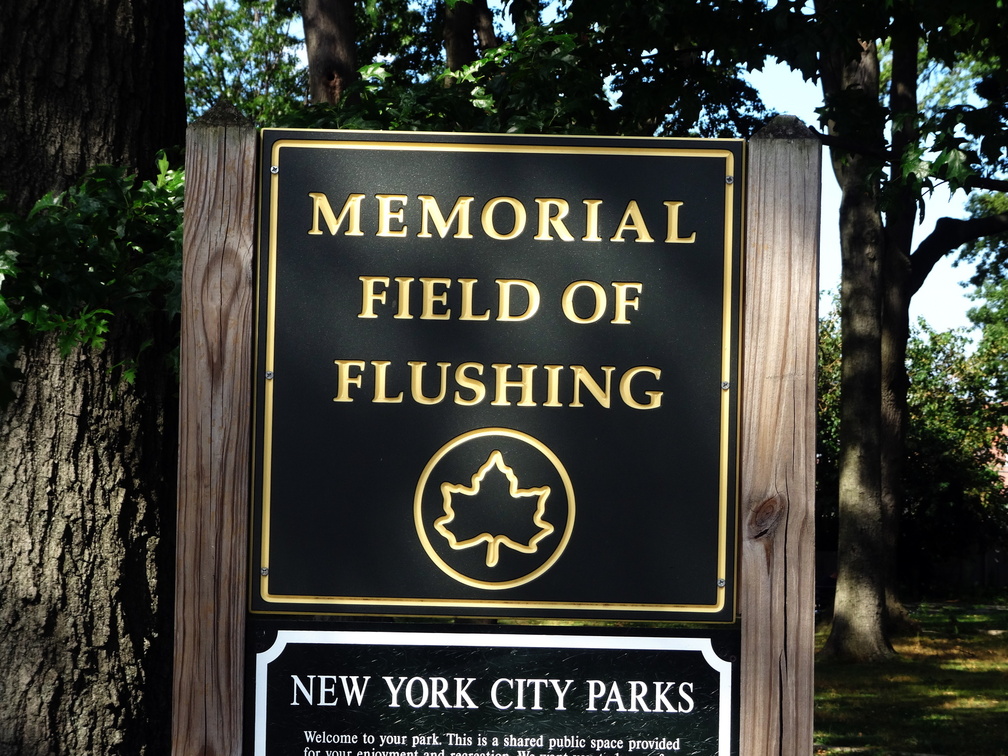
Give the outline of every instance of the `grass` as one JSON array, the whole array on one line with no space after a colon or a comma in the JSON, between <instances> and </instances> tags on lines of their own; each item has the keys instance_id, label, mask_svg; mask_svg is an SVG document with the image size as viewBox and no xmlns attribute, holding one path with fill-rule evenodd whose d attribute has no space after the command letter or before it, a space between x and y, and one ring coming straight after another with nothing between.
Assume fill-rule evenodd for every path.
<instances>
[{"instance_id":1,"label":"grass","mask_svg":"<svg viewBox=\"0 0 1008 756\"><path fill-rule=\"evenodd\" d=\"M890 661L856 666L817 661L815 676L815 756L889 756L899 754L934 754L942 756L1008 756L1008 605L968 605L956 603L922 604L911 615L920 627L913 633L893 640L899 656ZM818 639L820 643L826 638L824 629Z\"/></svg>"}]
</instances>

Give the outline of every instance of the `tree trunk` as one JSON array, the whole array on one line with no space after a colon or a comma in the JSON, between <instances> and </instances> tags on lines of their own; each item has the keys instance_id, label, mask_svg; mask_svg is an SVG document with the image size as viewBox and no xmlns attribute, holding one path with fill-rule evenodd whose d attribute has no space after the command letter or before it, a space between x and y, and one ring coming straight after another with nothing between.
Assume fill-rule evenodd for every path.
<instances>
[{"instance_id":1,"label":"tree trunk","mask_svg":"<svg viewBox=\"0 0 1008 756\"><path fill-rule=\"evenodd\" d=\"M356 76L356 57L355 52L356 36L353 0L302 0L301 5L309 71L309 95L313 103L337 103Z\"/></svg>"},{"instance_id":2,"label":"tree trunk","mask_svg":"<svg viewBox=\"0 0 1008 756\"><path fill-rule=\"evenodd\" d=\"M475 10L474 27L479 48L482 53L498 45L499 41L494 30L493 23L493 12L488 8L487 0L473 0L473 6Z\"/></svg>"},{"instance_id":3,"label":"tree trunk","mask_svg":"<svg viewBox=\"0 0 1008 756\"><path fill-rule=\"evenodd\" d=\"M53 335L44 336L22 357L21 367L28 378L18 397L0 417L0 489L3 493L0 536L0 755L31 756L94 754L130 756L165 753L169 743L172 635L173 486L177 431L174 415L160 410L173 404L158 345L145 351L135 385L125 385L109 377L114 365L136 354L142 339L154 334L148 329L117 332L101 352L76 350L63 359ZM156 344L167 341L162 327Z\"/></svg>"},{"instance_id":4,"label":"tree trunk","mask_svg":"<svg viewBox=\"0 0 1008 756\"><path fill-rule=\"evenodd\" d=\"M24 213L46 192L64 189L88 168L100 163L135 167L148 174L153 172L155 152L183 144L185 123L184 88L182 76L184 34L182 0L26 0L5 4L0 25L0 190L17 211Z\"/></svg>"},{"instance_id":5,"label":"tree trunk","mask_svg":"<svg viewBox=\"0 0 1008 756\"><path fill-rule=\"evenodd\" d=\"M898 596L898 539L900 518L903 505L903 474L906 455L907 399L909 380L906 369L906 353L909 336L910 272L910 256L916 212L916 192L895 174L892 178L894 189L887 208L884 255L882 267L883 290L882 331L882 408L881 492L885 546L885 622L889 629L901 628L909 622L908 615ZM892 66L889 101L893 119L900 126L893 129L892 148L898 167L899 157L907 148L918 145L917 110L917 61L919 37L917 27L897 16L891 42Z\"/></svg>"},{"instance_id":6,"label":"tree trunk","mask_svg":"<svg viewBox=\"0 0 1008 756\"><path fill-rule=\"evenodd\" d=\"M52 334L36 337L19 361L24 377L13 402L0 413L0 756L165 753L168 748L171 686L173 538L176 443L174 378L162 359L177 339L173 328L117 322L104 350L75 350L64 359ZM183 18L180 0L27 0L7 5L0 21L0 187L22 213L45 192L63 189L88 168L104 162L152 172L156 150L182 145L185 112L182 73ZM113 366L142 355L135 385L122 385ZM154 343L141 354L141 343L150 338Z\"/></svg>"},{"instance_id":7,"label":"tree trunk","mask_svg":"<svg viewBox=\"0 0 1008 756\"><path fill-rule=\"evenodd\" d=\"M842 266L841 296L842 344L838 564L833 626L823 653L845 659L868 660L893 653L884 628L886 541L881 496L881 265L885 242L876 181L870 178L871 165L864 156L832 150L833 166L841 189L840 227ZM877 97L879 82L878 56L874 43L862 43L852 56L848 48L839 48L824 66L823 87L826 98L841 92L871 98ZM843 137L842 126L831 124L832 131Z\"/></svg>"},{"instance_id":8,"label":"tree trunk","mask_svg":"<svg viewBox=\"0 0 1008 756\"><path fill-rule=\"evenodd\" d=\"M510 5L510 9L512 20L516 30L519 34L530 27L538 25L539 21L540 0L511 0Z\"/></svg>"},{"instance_id":9,"label":"tree trunk","mask_svg":"<svg viewBox=\"0 0 1008 756\"><path fill-rule=\"evenodd\" d=\"M473 2L458 3L453 7L446 7L444 33L447 69L454 71L474 62L478 59L477 47L481 53L498 43L493 30L492 13L488 8L486 0L473 0Z\"/></svg>"},{"instance_id":10,"label":"tree trunk","mask_svg":"<svg viewBox=\"0 0 1008 756\"><path fill-rule=\"evenodd\" d=\"M909 336L909 258L887 232L886 253L883 268L883 298L881 356L881 415L882 425L881 448L881 496L883 529L885 624L889 631L905 627L909 621L909 616L899 597L897 587L900 520L903 506L903 477L906 454L907 402L909 383L906 367L906 355Z\"/></svg>"}]
</instances>

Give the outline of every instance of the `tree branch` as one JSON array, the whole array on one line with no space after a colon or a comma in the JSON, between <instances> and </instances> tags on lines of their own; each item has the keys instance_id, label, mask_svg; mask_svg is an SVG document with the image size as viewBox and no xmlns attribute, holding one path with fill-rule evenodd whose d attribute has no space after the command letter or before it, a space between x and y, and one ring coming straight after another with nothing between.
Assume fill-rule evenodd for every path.
<instances>
[{"instance_id":1,"label":"tree branch","mask_svg":"<svg viewBox=\"0 0 1008 756\"><path fill-rule=\"evenodd\" d=\"M976 189L981 189L989 191L1008 192L1008 180L990 178L986 177L976 176L967 179L964 183L964 189L968 191Z\"/></svg>"},{"instance_id":2,"label":"tree branch","mask_svg":"<svg viewBox=\"0 0 1008 756\"><path fill-rule=\"evenodd\" d=\"M873 147L857 140L823 132L810 127L826 147L831 149L838 148L847 152L873 158L885 163L892 164L894 160L894 155L892 150ZM966 191L979 189L989 191L1008 192L1008 180L979 176L973 176L966 179L962 187Z\"/></svg>"},{"instance_id":3,"label":"tree branch","mask_svg":"<svg viewBox=\"0 0 1008 756\"><path fill-rule=\"evenodd\" d=\"M911 266L909 290L911 296L919 290L927 276L940 259L965 243L993 234L1008 230L1008 212L996 215L967 219L940 218L937 223L934 230L917 248L910 258Z\"/></svg>"}]
</instances>

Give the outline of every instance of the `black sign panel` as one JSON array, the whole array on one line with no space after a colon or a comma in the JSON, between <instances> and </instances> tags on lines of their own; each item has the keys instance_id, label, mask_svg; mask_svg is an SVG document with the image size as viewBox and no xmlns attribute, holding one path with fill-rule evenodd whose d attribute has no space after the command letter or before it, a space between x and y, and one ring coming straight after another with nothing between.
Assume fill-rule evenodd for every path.
<instances>
[{"instance_id":1,"label":"black sign panel","mask_svg":"<svg viewBox=\"0 0 1008 756\"><path fill-rule=\"evenodd\" d=\"M730 620L734 613L735 461L741 142L547 138L268 130L263 134L262 222L257 380L257 476L252 611L375 614L484 615Z\"/></svg>"},{"instance_id":2,"label":"black sign panel","mask_svg":"<svg viewBox=\"0 0 1008 756\"><path fill-rule=\"evenodd\" d=\"M311 630L282 630L254 656L254 756L613 756L727 756L737 752L737 724L732 720L735 665L720 655L710 637L659 637L411 631L400 629L395 632Z\"/></svg>"}]
</instances>

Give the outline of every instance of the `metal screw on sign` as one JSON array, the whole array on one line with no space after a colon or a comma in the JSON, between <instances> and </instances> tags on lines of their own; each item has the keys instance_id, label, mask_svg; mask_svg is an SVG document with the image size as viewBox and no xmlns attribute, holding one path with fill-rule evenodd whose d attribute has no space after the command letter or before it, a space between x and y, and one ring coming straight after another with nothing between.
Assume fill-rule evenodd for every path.
<instances>
[{"instance_id":1,"label":"metal screw on sign","mask_svg":"<svg viewBox=\"0 0 1008 756\"><path fill-rule=\"evenodd\" d=\"M729 390L730 388L730 382L726 381L722 381L721 386L722 390Z\"/></svg>"},{"instance_id":2,"label":"metal screw on sign","mask_svg":"<svg viewBox=\"0 0 1008 756\"><path fill-rule=\"evenodd\" d=\"M724 588L726 585L726 580L722 578L717 580L717 584L719 588Z\"/></svg>"},{"instance_id":3,"label":"metal screw on sign","mask_svg":"<svg viewBox=\"0 0 1008 756\"><path fill-rule=\"evenodd\" d=\"M734 177L730 175L726 177L726 184L731 185L734 183Z\"/></svg>"},{"instance_id":4,"label":"metal screw on sign","mask_svg":"<svg viewBox=\"0 0 1008 756\"><path fill-rule=\"evenodd\" d=\"M279 167L275 165L271 166L270 170L271 174L275 174L274 175L279 173Z\"/></svg>"},{"instance_id":5,"label":"metal screw on sign","mask_svg":"<svg viewBox=\"0 0 1008 756\"><path fill-rule=\"evenodd\" d=\"M266 371L265 376L266 380L272 380L274 377L274 372L272 371Z\"/></svg>"},{"instance_id":6,"label":"metal screw on sign","mask_svg":"<svg viewBox=\"0 0 1008 756\"><path fill-rule=\"evenodd\" d=\"M269 569L267 568L261 568L260 571L261 576L265 576L264 577L269 575Z\"/></svg>"}]
</instances>

